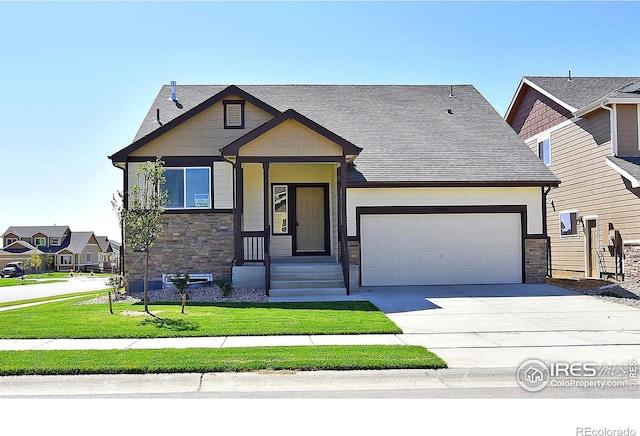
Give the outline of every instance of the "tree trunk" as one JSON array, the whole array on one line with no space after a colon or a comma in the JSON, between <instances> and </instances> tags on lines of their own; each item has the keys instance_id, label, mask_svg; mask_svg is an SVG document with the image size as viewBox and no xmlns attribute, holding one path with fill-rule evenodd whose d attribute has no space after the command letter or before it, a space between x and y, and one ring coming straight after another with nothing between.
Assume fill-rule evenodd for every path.
<instances>
[{"instance_id":1,"label":"tree trunk","mask_svg":"<svg viewBox=\"0 0 640 436\"><path fill-rule=\"evenodd\" d=\"M182 295L182 308L181 313L184 314L185 307L186 303L187 295L188 294L184 293Z\"/></svg>"},{"instance_id":2,"label":"tree trunk","mask_svg":"<svg viewBox=\"0 0 640 436\"><path fill-rule=\"evenodd\" d=\"M145 251L144 277L144 293L143 291L144 308L145 312L149 313L148 304L148 266L149 258L148 247Z\"/></svg>"}]
</instances>

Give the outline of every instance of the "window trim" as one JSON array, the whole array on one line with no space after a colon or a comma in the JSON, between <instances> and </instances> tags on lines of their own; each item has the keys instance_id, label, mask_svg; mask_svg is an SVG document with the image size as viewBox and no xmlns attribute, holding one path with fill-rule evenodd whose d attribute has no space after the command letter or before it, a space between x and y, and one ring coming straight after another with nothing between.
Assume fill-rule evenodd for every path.
<instances>
[{"instance_id":1,"label":"window trim","mask_svg":"<svg viewBox=\"0 0 640 436\"><path fill-rule=\"evenodd\" d=\"M193 211L208 211L213 209L213 200L212 195L213 191L212 176L212 166L165 166L165 172L168 170L182 170L183 176L183 197L184 203L183 207L171 207L170 204L165 207L165 211L180 211L184 210ZM188 169L206 169L208 172L208 199L209 205L206 207L187 207L187 178L186 174Z\"/></svg>"},{"instance_id":2,"label":"window trim","mask_svg":"<svg viewBox=\"0 0 640 436\"><path fill-rule=\"evenodd\" d=\"M569 238L580 238L580 233L578 230L578 226L580 221L579 219L579 213L578 209L572 209L568 210L559 211L558 215L560 234L560 239ZM562 216L567 214L575 214L575 233L567 234L562 234ZM573 224L573 219L572 222Z\"/></svg>"},{"instance_id":3,"label":"window trim","mask_svg":"<svg viewBox=\"0 0 640 436\"><path fill-rule=\"evenodd\" d=\"M245 123L245 100L223 100L224 126L225 129L244 129ZM228 111L230 106L240 106L240 125L230 125L228 118Z\"/></svg>"},{"instance_id":4,"label":"window trim","mask_svg":"<svg viewBox=\"0 0 640 436\"><path fill-rule=\"evenodd\" d=\"M60 257L60 265L63 266L73 265L73 255L71 254L61 254ZM64 261L66 257L69 261L68 263Z\"/></svg>"},{"instance_id":5,"label":"window trim","mask_svg":"<svg viewBox=\"0 0 640 436\"><path fill-rule=\"evenodd\" d=\"M60 246L61 244L61 238L57 237L50 237L49 240L50 246Z\"/></svg>"},{"instance_id":6,"label":"window trim","mask_svg":"<svg viewBox=\"0 0 640 436\"><path fill-rule=\"evenodd\" d=\"M47 238L45 237L34 237L33 241L33 245L37 247L42 246L47 246ZM41 241L45 241L41 244L38 244L39 239Z\"/></svg>"},{"instance_id":7,"label":"window trim","mask_svg":"<svg viewBox=\"0 0 640 436\"><path fill-rule=\"evenodd\" d=\"M546 137L541 137L537 139L536 144L537 142L537 150L538 158L544 163L548 166L551 165L551 147L550 136L544 136ZM548 162L546 162L543 155L545 153L541 153L541 144L542 146L545 142L547 143L548 153L548 157L547 155ZM544 151L543 147L542 151Z\"/></svg>"},{"instance_id":8,"label":"window trim","mask_svg":"<svg viewBox=\"0 0 640 436\"><path fill-rule=\"evenodd\" d=\"M16 238L6 238L6 245L4 246L8 246L18 241L20 239Z\"/></svg>"},{"instance_id":9,"label":"window trim","mask_svg":"<svg viewBox=\"0 0 640 436\"><path fill-rule=\"evenodd\" d=\"M291 198L289 185L280 183L278 184L272 184L271 195L271 210L272 214L271 221L271 234L275 236L280 236L291 235L290 220L290 212ZM285 188L286 198L286 225L286 231L282 232L277 232L275 220L276 220L275 201L276 198L275 191L276 188Z\"/></svg>"}]
</instances>

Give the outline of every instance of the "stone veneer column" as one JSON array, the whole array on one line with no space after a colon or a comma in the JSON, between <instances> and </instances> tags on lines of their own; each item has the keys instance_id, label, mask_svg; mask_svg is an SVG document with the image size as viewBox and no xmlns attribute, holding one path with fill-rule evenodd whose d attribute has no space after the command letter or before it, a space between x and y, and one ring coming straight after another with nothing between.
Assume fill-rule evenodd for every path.
<instances>
[{"instance_id":1,"label":"stone veneer column","mask_svg":"<svg viewBox=\"0 0 640 436\"><path fill-rule=\"evenodd\" d=\"M631 243L625 243L624 248L624 277L625 281L640 281L640 241L635 241Z\"/></svg>"},{"instance_id":2,"label":"stone veneer column","mask_svg":"<svg viewBox=\"0 0 640 436\"><path fill-rule=\"evenodd\" d=\"M546 283L547 267L547 243L546 239L525 239L524 243L525 245L525 283Z\"/></svg>"},{"instance_id":3,"label":"stone veneer column","mask_svg":"<svg viewBox=\"0 0 640 436\"><path fill-rule=\"evenodd\" d=\"M234 259L233 213L191 213L189 214L164 214L163 219L163 233L156 241L150 251L151 259L149 270L150 289L161 287L162 274L178 272L197 273L214 273L214 278L225 277L231 277L232 263ZM125 252L125 267L130 289L142 289L143 271L143 260L142 253L134 252L128 245Z\"/></svg>"}]
</instances>

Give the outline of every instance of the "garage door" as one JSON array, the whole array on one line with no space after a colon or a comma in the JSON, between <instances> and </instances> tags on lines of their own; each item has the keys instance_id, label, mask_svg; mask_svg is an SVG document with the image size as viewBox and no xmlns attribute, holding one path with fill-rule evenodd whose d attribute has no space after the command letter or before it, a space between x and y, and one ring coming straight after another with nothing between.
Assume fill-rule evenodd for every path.
<instances>
[{"instance_id":1,"label":"garage door","mask_svg":"<svg viewBox=\"0 0 640 436\"><path fill-rule=\"evenodd\" d=\"M483 284L500 283L522 283L522 235L520 214L508 213L474 213L470 214L406 214L362 215L360 220L361 242L361 273L363 286L391 285Z\"/></svg>"}]
</instances>

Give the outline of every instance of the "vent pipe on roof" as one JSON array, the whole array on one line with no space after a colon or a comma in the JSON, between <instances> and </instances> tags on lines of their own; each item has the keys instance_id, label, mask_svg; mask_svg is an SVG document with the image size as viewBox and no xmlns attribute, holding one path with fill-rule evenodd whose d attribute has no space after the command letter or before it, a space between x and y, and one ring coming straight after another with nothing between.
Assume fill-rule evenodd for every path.
<instances>
[{"instance_id":1,"label":"vent pipe on roof","mask_svg":"<svg viewBox=\"0 0 640 436\"><path fill-rule=\"evenodd\" d=\"M177 100L176 91L176 81L171 81L171 100L175 102Z\"/></svg>"},{"instance_id":2,"label":"vent pipe on roof","mask_svg":"<svg viewBox=\"0 0 640 436\"><path fill-rule=\"evenodd\" d=\"M450 85L450 92L449 97L454 97L453 90L453 85Z\"/></svg>"},{"instance_id":3,"label":"vent pipe on roof","mask_svg":"<svg viewBox=\"0 0 640 436\"><path fill-rule=\"evenodd\" d=\"M157 116L156 120L159 125L161 126L163 125L160 119L160 110L161 109L157 108Z\"/></svg>"},{"instance_id":4,"label":"vent pipe on roof","mask_svg":"<svg viewBox=\"0 0 640 436\"><path fill-rule=\"evenodd\" d=\"M571 74L571 70L569 70L568 75L568 81L571 81L572 79Z\"/></svg>"}]
</instances>

